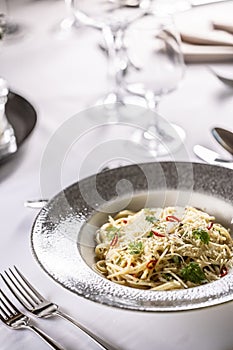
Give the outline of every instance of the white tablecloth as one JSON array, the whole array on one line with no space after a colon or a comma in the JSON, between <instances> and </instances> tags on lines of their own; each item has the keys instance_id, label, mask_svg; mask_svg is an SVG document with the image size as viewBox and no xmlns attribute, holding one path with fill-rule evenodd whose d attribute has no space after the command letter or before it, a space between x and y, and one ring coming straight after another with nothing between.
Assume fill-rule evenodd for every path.
<instances>
[{"instance_id":1,"label":"white tablecloth","mask_svg":"<svg viewBox=\"0 0 233 350\"><path fill-rule=\"evenodd\" d=\"M62 40L57 38L55 28L65 14L64 1L31 1L9 1L12 18L22 23L25 27L26 36L2 45L0 56L0 75L7 79L11 89L28 99L36 109L38 116L38 122L32 135L22 147L16 157L6 164L1 166L0 173L1 240L0 247L0 272L14 264L19 266L43 294L60 305L69 313L94 332L116 347L123 350L155 349L172 350L207 350L229 350L233 348L233 303L195 311L174 313L150 313L121 310L92 302L76 295L63 288L47 276L33 257L30 245L30 231L37 211L24 208L24 200L41 198L40 177L40 163L47 144L53 134L68 118L89 106L107 91L108 84L106 79L107 69L106 57L97 49L101 34L92 29L80 28L72 37ZM179 89L163 99L160 105L160 112L167 120L183 127L186 133L185 145L188 152L190 161L198 161L192 151L193 145L200 143L225 154L211 136L210 128L217 125L228 129L232 128L233 93L213 76L206 65L202 64L188 66L185 77ZM99 349L96 345L78 330L64 321L56 318L47 320L36 319L36 323L69 350L88 349ZM0 330L0 350L38 349L48 349L47 345L29 331L15 332L1 325ZM81 157L81 153L74 156L74 167L70 165L68 174L64 180L64 187L78 179L77 170ZM228 12L227 8L232 10L232 5L222 4L205 8L203 13L210 15L212 9L216 12ZM97 170L90 167L83 176L93 173ZM51 184L51 195L60 190ZM182 157L177 154L177 160Z\"/></svg>"}]
</instances>

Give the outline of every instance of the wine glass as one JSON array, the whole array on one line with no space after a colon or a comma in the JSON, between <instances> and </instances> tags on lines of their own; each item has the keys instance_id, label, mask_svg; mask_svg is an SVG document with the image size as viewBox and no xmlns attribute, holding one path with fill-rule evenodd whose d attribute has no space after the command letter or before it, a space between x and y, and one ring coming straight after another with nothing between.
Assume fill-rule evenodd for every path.
<instances>
[{"instance_id":1,"label":"wine glass","mask_svg":"<svg viewBox=\"0 0 233 350\"><path fill-rule=\"evenodd\" d=\"M1 0L0 3L0 27L1 31L0 33L0 37L4 36L4 41L10 40L13 39L17 39L23 35L25 27L11 19L9 15L9 1L7 0Z\"/></svg>"},{"instance_id":2,"label":"wine glass","mask_svg":"<svg viewBox=\"0 0 233 350\"><path fill-rule=\"evenodd\" d=\"M137 104L137 98L144 98L149 109L154 112L154 116L147 127L145 133L138 129L132 137L138 143L145 146L146 150L145 155L149 157L156 157L165 155L179 148L183 141L185 133L180 127L172 125L163 118L158 118L158 106L160 101L163 96L177 89L184 75L185 67L180 45L180 40L171 16L161 16L155 13L150 13L131 24L125 34L125 45L127 48L127 53L130 60L137 69L130 67L126 70L124 78L124 84L126 92L134 96L134 103Z\"/></svg>"},{"instance_id":3,"label":"wine glass","mask_svg":"<svg viewBox=\"0 0 233 350\"><path fill-rule=\"evenodd\" d=\"M111 92L100 102L105 103L110 103L121 102L122 75L128 64L127 57L125 53L124 40L124 34L127 27L133 22L145 14L149 10L152 0L72 0L72 4L75 16L81 22L85 24L96 28L102 31L103 35L104 43L108 56L109 66L109 73L111 81Z\"/></svg>"}]
</instances>

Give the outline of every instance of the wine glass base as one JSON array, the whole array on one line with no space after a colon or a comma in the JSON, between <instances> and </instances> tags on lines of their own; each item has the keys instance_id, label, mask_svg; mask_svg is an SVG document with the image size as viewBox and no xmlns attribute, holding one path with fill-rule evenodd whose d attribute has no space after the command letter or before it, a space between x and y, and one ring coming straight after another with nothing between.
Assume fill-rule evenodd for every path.
<instances>
[{"instance_id":1,"label":"wine glass base","mask_svg":"<svg viewBox=\"0 0 233 350\"><path fill-rule=\"evenodd\" d=\"M166 122L164 123L160 121L160 125L156 135L150 131L146 130L136 130L132 135L131 139L137 146L137 152L147 158L156 158L166 156L171 156L175 153L184 145L184 141L186 137L185 131L179 126L175 124L169 124Z\"/></svg>"},{"instance_id":2,"label":"wine glass base","mask_svg":"<svg viewBox=\"0 0 233 350\"><path fill-rule=\"evenodd\" d=\"M94 106L104 106L117 104L120 105L127 107L127 105L132 105L141 107L145 108L149 108L148 107L147 103L144 97L136 96L133 95L129 93L120 93L118 94L114 92L111 92L99 99L94 103Z\"/></svg>"},{"instance_id":3,"label":"wine glass base","mask_svg":"<svg viewBox=\"0 0 233 350\"><path fill-rule=\"evenodd\" d=\"M93 106L103 108L103 112L105 116L105 122L125 123L124 122L135 124L135 129L137 124L136 120L141 118L141 114L148 110L148 108L145 99L142 97L136 97L132 95L128 95L123 93L118 94L114 93L108 93L108 94L94 102ZM95 118L95 115L93 113L89 113L91 118Z\"/></svg>"},{"instance_id":4,"label":"wine glass base","mask_svg":"<svg viewBox=\"0 0 233 350\"><path fill-rule=\"evenodd\" d=\"M61 40L65 40L74 35L76 35L76 33L82 26L75 18L71 17L67 17L62 20L56 25L55 26L52 31L54 32L57 39Z\"/></svg>"},{"instance_id":5,"label":"wine glass base","mask_svg":"<svg viewBox=\"0 0 233 350\"><path fill-rule=\"evenodd\" d=\"M131 154L135 153L142 159L147 159L160 157L169 155L172 156L184 144L185 136L186 138L185 132L179 125L172 124L152 110L148 109L145 99L137 96L130 95L123 95L109 94L96 102L95 106L100 107L104 123L114 123L131 126L131 131L128 138L129 144L127 145L131 150ZM89 111L88 116L92 119L96 119L96 109ZM153 124L157 122L157 126Z\"/></svg>"}]
</instances>

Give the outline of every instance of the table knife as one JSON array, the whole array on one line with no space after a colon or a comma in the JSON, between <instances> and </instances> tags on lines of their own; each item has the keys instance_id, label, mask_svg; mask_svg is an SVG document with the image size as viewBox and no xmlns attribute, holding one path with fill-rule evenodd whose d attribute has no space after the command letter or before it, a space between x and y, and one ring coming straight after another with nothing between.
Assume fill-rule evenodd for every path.
<instances>
[{"instance_id":1,"label":"table knife","mask_svg":"<svg viewBox=\"0 0 233 350\"><path fill-rule=\"evenodd\" d=\"M201 159L206 162L213 165L216 165L228 168L233 170L233 161L228 159L221 156L216 152L209 149L203 146L199 145L195 145L193 149L194 153Z\"/></svg>"}]
</instances>

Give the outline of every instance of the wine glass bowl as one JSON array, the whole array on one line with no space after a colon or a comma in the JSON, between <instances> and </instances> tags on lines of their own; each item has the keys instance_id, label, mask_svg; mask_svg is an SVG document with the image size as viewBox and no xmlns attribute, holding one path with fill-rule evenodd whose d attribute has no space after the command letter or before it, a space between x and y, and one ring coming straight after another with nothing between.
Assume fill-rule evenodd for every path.
<instances>
[{"instance_id":1,"label":"wine glass bowl","mask_svg":"<svg viewBox=\"0 0 233 350\"><path fill-rule=\"evenodd\" d=\"M125 43L124 45L127 49L128 60L132 63L126 68L124 76L124 88L127 93L133 95L137 104L137 98L144 97L148 108L155 112L157 112L159 103L162 97L177 89L184 76L185 68L182 52L181 53L180 39L173 22L171 16L161 16L155 13L150 13L137 20L130 25L125 34ZM142 133L138 129L134 138L139 143L145 145L147 157L156 157L161 155L165 155L178 149L183 142L184 132L180 127L172 125L158 117L157 113L154 113L154 118L147 127L147 131Z\"/></svg>"},{"instance_id":2,"label":"wine glass bowl","mask_svg":"<svg viewBox=\"0 0 233 350\"><path fill-rule=\"evenodd\" d=\"M102 45L107 53L109 69L109 79L111 82L111 88L105 97L96 103L98 104L103 104L115 102L121 102L121 91L122 75L127 63L123 45L124 39L124 34L129 25L149 11L152 0L76 0L72 0L72 5L75 16L81 22L102 31L103 39L104 43Z\"/></svg>"},{"instance_id":3,"label":"wine glass bowl","mask_svg":"<svg viewBox=\"0 0 233 350\"><path fill-rule=\"evenodd\" d=\"M151 0L94 0L90 1L84 0L73 0L72 5L75 12L77 11L82 13L88 17L96 21L96 23L101 23L110 27L111 27L112 31L116 31L120 28L125 28L132 22L142 15L143 13L147 11L151 3Z\"/></svg>"},{"instance_id":4,"label":"wine glass bowl","mask_svg":"<svg viewBox=\"0 0 233 350\"><path fill-rule=\"evenodd\" d=\"M145 96L149 99L153 97L158 100L163 96L177 89L184 76L185 67L180 47L179 37L177 33L170 17L160 17L153 14L149 14L131 25L125 36L126 45L129 59L137 69L127 69L124 79L125 89L134 94Z\"/></svg>"},{"instance_id":5,"label":"wine glass bowl","mask_svg":"<svg viewBox=\"0 0 233 350\"><path fill-rule=\"evenodd\" d=\"M17 22L13 19L11 18L9 9L10 7L10 1L6 0L1 0L0 3L0 39L4 38L4 42L5 42L9 40L17 40L23 36L25 35L25 31L26 27L22 24Z\"/></svg>"}]
</instances>

